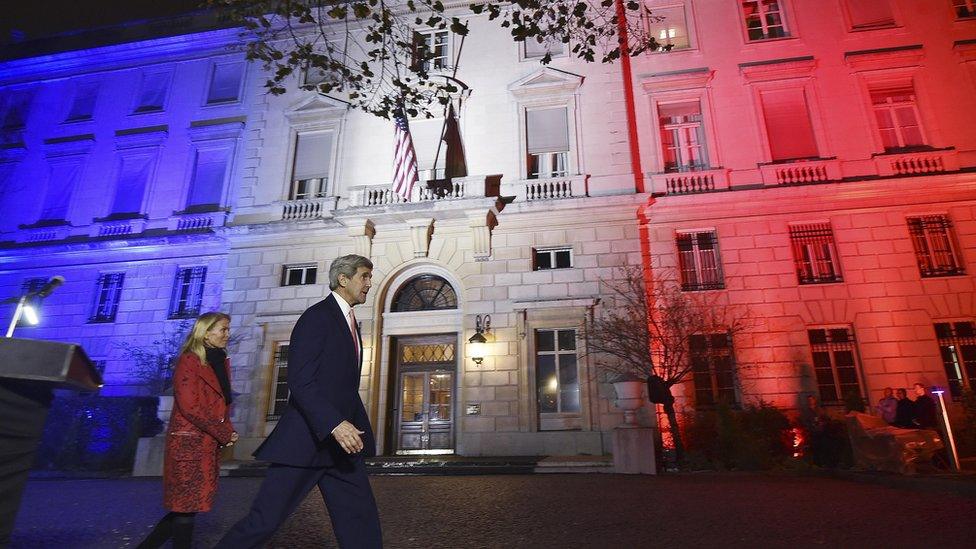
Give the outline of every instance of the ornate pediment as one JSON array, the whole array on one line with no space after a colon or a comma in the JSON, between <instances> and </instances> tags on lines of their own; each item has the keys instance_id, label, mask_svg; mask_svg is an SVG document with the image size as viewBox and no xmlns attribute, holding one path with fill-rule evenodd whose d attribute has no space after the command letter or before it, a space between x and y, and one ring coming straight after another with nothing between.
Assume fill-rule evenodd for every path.
<instances>
[{"instance_id":1,"label":"ornate pediment","mask_svg":"<svg viewBox=\"0 0 976 549\"><path fill-rule=\"evenodd\" d=\"M313 94L291 105L285 111L285 115L293 125L320 122L326 120L335 120L343 117L350 107L349 103L332 97L319 94Z\"/></svg>"},{"instance_id":2,"label":"ornate pediment","mask_svg":"<svg viewBox=\"0 0 976 549\"><path fill-rule=\"evenodd\" d=\"M537 96L548 96L573 93L582 85L584 77L576 74L549 67L544 67L508 85L509 91L519 99Z\"/></svg>"}]
</instances>

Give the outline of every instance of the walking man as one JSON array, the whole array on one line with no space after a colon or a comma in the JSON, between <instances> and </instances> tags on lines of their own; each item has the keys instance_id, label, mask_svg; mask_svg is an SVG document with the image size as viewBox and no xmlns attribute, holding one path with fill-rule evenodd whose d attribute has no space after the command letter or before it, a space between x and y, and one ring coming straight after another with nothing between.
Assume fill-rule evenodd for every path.
<instances>
[{"instance_id":1,"label":"walking man","mask_svg":"<svg viewBox=\"0 0 976 549\"><path fill-rule=\"evenodd\" d=\"M365 469L364 457L375 455L375 442L366 411L358 392L362 357L362 341L352 308L364 302L370 288L373 265L368 258L349 254L333 261L329 270L330 296L304 311L291 333L288 362L289 405L273 431L254 454L257 459L271 463L249 513L231 528L216 547L224 549L240 549L258 547L268 540L314 487L318 487L329 513L339 546L345 548L381 548L382 544L380 523L375 502Z\"/></svg>"}]
</instances>

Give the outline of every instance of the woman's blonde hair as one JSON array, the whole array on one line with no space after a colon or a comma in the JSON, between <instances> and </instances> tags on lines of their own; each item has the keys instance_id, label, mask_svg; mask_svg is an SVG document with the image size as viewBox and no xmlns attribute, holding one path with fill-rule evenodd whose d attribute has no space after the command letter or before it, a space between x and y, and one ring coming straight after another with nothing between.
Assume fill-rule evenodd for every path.
<instances>
[{"instance_id":1,"label":"woman's blonde hair","mask_svg":"<svg viewBox=\"0 0 976 549\"><path fill-rule=\"evenodd\" d=\"M201 363L206 363L206 352L204 342L206 334L215 324L222 320L231 321L230 315L220 312L209 312L201 315L197 318L180 349L180 356L188 352L193 353L200 359Z\"/></svg>"}]
</instances>

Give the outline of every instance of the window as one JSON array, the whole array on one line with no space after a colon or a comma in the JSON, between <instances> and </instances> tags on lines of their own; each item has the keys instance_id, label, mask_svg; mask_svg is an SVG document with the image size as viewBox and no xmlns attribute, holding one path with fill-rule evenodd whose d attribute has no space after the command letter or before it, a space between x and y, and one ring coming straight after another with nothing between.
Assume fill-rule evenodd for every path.
<instances>
[{"instance_id":1,"label":"window","mask_svg":"<svg viewBox=\"0 0 976 549\"><path fill-rule=\"evenodd\" d=\"M934 277L964 274L965 270L955 244L952 232L952 223L946 215L927 215L907 218L909 232L914 246L917 261L922 277Z\"/></svg>"},{"instance_id":2,"label":"window","mask_svg":"<svg viewBox=\"0 0 976 549\"><path fill-rule=\"evenodd\" d=\"M700 101L696 100L681 103L659 104L658 108L664 166L665 171L670 172L690 171L707 169L708 165Z\"/></svg>"},{"instance_id":3,"label":"window","mask_svg":"<svg viewBox=\"0 0 976 549\"><path fill-rule=\"evenodd\" d=\"M560 57L565 55L566 45L559 41L552 42L546 41L542 42L538 42L535 37L527 38L523 43L523 57L526 59L539 59L548 54L552 57Z\"/></svg>"},{"instance_id":4,"label":"window","mask_svg":"<svg viewBox=\"0 0 976 549\"><path fill-rule=\"evenodd\" d=\"M573 264L572 248L566 247L558 247L554 248L536 248L533 252L534 258L533 271L570 268L574 265Z\"/></svg>"},{"instance_id":5,"label":"window","mask_svg":"<svg viewBox=\"0 0 976 549\"><path fill-rule=\"evenodd\" d=\"M120 161L119 172L112 205L112 214L136 214L142 212L145 193L153 165L153 158L145 156L123 156Z\"/></svg>"},{"instance_id":6,"label":"window","mask_svg":"<svg viewBox=\"0 0 976 549\"><path fill-rule=\"evenodd\" d=\"M580 413L580 389L576 349L576 329L559 329L557 330L536 330L535 335L536 365L538 400L538 409L540 414L557 413Z\"/></svg>"},{"instance_id":7,"label":"window","mask_svg":"<svg viewBox=\"0 0 976 549\"><path fill-rule=\"evenodd\" d=\"M656 51L670 51L689 48L690 44L686 14L683 5L665 7L652 7L650 16L647 20L649 36L653 37L661 47Z\"/></svg>"},{"instance_id":8,"label":"window","mask_svg":"<svg viewBox=\"0 0 976 549\"><path fill-rule=\"evenodd\" d=\"M969 18L976 17L976 0L953 0L953 6L957 19Z\"/></svg>"},{"instance_id":9,"label":"window","mask_svg":"<svg viewBox=\"0 0 976 549\"><path fill-rule=\"evenodd\" d=\"M92 311L88 322L114 322L116 317L124 280L125 273L119 272L114 273L104 273L99 275L96 283L95 294Z\"/></svg>"},{"instance_id":10,"label":"window","mask_svg":"<svg viewBox=\"0 0 976 549\"><path fill-rule=\"evenodd\" d=\"M450 58L449 45L449 34L447 30L441 31L427 31L415 33L414 48L414 64L419 66L426 72L445 69L449 67Z\"/></svg>"},{"instance_id":11,"label":"window","mask_svg":"<svg viewBox=\"0 0 976 549\"><path fill-rule=\"evenodd\" d=\"M319 132L298 134L297 139L290 199L296 200L320 198L326 196L333 148L333 132Z\"/></svg>"},{"instance_id":12,"label":"window","mask_svg":"<svg viewBox=\"0 0 976 549\"><path fill-rule=\"evenodd\" d=\"M681 275L682 289L686 291L693 291L717 289L724 289L724 284L718 250L716 233L712 231L704 231L689 233L678 233L677 238L678 256Z\"/></svg>"},{"instance_id":13,"label":"window","mask_svg":"<svg viewBox=\"0 0 976 549\"><path fill-rule=\"evenodd\" d=\"M744 19L748 41L754 41L790 37L786 24L781 0L746 0L741 2L741 7Z\"/></svg>"},{"instance_id":14,"label":"window","mask_svg":"<svg viewBox=\"0 0 976 549\"><path fill-rule=\"evenodd\" d=\"M213 149L211 150L197 150L186 206L186 211L207 210L216 210L221 204L225 180L229 162L229 149Z\"/></svg>"},{"instance_id":15,"label":"window","mask_svg":"<svg viewBox=\"0 0 976 549\"><path fill-rule=\"evenodd\" d=\"M816 328L807 330L811 348L815 375L820 397L821 403L841 403L845 398L863 396L860 385L856 355L854 333L848 326L839 328Z\"/></svg>"},{"instance_id":16,"label":"window","mask_svg":"<svg viewBox=\"0 0 976 549\"><path fill-rule=\"evenodd\" d=\"M878 127L885 150L890 152L913 147L923 146L925 141L919 121L919 116L914 88L912 83L871 89L870 96Z\"/></svg>"},{"instance_id":17,"label":"window","mask_svg":"<svg viewBox=\"0 0 976 549\"><path fill-rule=\"evenodd\" d=\"M202 266L179 268L176 273L171 300L169 315L170 319L183 318L194 318L200 314L207 268Z\"/></svg>"},{"instance_id":18,"label":"window","mask_svg":"<svg viewBox=\"0 0 976 549\"><path fill-rule=\"evenodd\" d=\"M566 177L570 171L568 165L570 148L568 118L568 107L550 108L526 110L527 160L527 179L541 179L555 177Z\"/></svg>"},{"instance_id":19,"label":"window","mask_svg":"<svg viewBox=\"0 0 976 549\"><path fill-rule=\"evenodd\" d=\"M272 385L270 393L270 399L267 416L266 420L271 421L279 419L283 413L287 405L290 394L287 384L288 356L289 346L288 342L281 341L274 344L272 371Z\"/></svg>"},{"instance_id":20,"label":"window","mask_svg":"<svg viewBox=\"0 0 976 549\"><path fill-rule=\"evenodd\" d=\"M27 90L12 91L6 98L6 101L0 104L3 108L0 112L2 115L0 129L5 130L15 130L24 128L26 123L32 98L32 94Z\"/></svg>"},{"instance_id":21,"label":"window","mask_svg":"<svg viewBox=\"0 0 976 549\"><path fill-rule=\"evenodd\" d=\"M961 322L949 322L935 323L934 327L951 394L954 399L962 398L963 389L976 390L976 326L971 320Z\"/></svg>"},{"instance_id":22,"label":"window","mask_svg":"<svg viewBox=\"0 0 976 549\"><path fill-rule=\"evenodd\" d=\"M795 266L799 284L813 284L839 282L843 280L836 266L838 264L834 240L830 223L820 223L798 224L790 226L790 236L793 252Z\"/></svg>"},{"instance_id":23,"label":"window","mask_svg":"<svg viewBox=\"0 0 976 549\"><path fill-rule=\"evenodd\" d=\"M731 336L727 333L716 333L712 334L697 334L689 337L689 347L695 393L695 406L704 406L713 405L721 402L730 405L737 405L735 385L734 360Z\"/></svg>"},{"instance_id":24,"label":"window","mask_svg":"<svg viewBox=\"0 0 976 549\"><path fill-rule=\"evenodd\" d=\"M281 286L311 285L316 283L317 271L317 264L305 264L301 265L285 265L282 272Z\"/></svg>"},{"instance_id":25,"label":"window","mask_svg":"<svg viewBox=\"0 0 976 549\"><path fill-rule=\"evenodd\" d=\"M763 114L771 159L775 161L784 161L819 156L816 139L809 112L804 88L786 88L784 89L768 89L760 92Z\"/></svg>"},{"instance_id":26,"label":"window","mask_svg":"<svg viewBox=\"0 0 976 549\"><path fill-rule=\"evenodd\" d=\"M65 122L71 122L84 121L92 118L99 90L98 83L90 82L76 85L75 91Z\"/></svg>"},{"instance_id":27,"label":"window","mask_svg":"<svg viewBox=\"0 0 976 549\"><path fill-rule=\"evenodd\" d=\"M851 27L852 30L867 30L894 26L895 22L890 4L890 0L847 0L847 10L850 17Z\"/></svg>"},{"instance_id":28,"label":"window","mask_svg":"<svg viewBox=\"0 0 976 549\"><path fill-rule=\"evenodd\" d=\"M134 113L158 112L163 110L170 79L170 74L167 72L143 72L142 82Z\"/></svg>"},{"instance_id":29,"label":"window","mask_svg":"<svg viewBox=\"0 0 976 549\"><path fill-rule=\"evenodd\" d=\"M81 162L77 161L64 161L51 164L50 175L41 211L40 221L64 221L67 217L72 194L80 176L82 167Z\"/></svg>"},{"instance_id":30,"label":"window","mask_svg":"<svg viewBox=\"0 0 976 549\"><path fill-rule=\"evenodd\" d=\"M207 104L214 104L235 102L240 99L240 91L243 78L244 64L240 62L233 62L213 65L207 97Z\"/></svg>"},{"instance_id":31,"label":"window","mask_svg":"<svg viewBox=\"0 0 976 549\"><path fill-rule=\"evenodd\" d=\"M441 277L434 275L420 275L409 280L398 290L394 297L391 309L392 312L398 312L453 309L457 309L457 296L455 291L448 281Z\"/></svg>"}]
</instances>

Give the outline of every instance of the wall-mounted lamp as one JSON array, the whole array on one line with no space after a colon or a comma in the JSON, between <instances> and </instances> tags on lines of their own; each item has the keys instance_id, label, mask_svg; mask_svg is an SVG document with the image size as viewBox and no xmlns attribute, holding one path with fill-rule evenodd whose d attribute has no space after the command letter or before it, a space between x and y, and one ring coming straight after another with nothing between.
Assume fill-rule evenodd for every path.
<instances>
[{"instance_id":1,"label":"wall-mounted lamp","mask_svg":"<svg viewBox=\"0 0 976 549\"><path fill-rule=\"evenodd\" d=\"M475 327L476 333L468 339L468 352L474 362L479 365L482 363L487 350L487 340L484 334L490 331L490 326L491 320L490 315L481 316L477 314Z\"/></svg>"},{"instance_id":2,"label":"wall-mounted lamp","mask_svg":"<svg viewBox=\"0 0 976 549\"><path fill-rule=\"evenodd\" d=\"M37 311L30 300L37 298L45 298L64 282L64 277L60 276L54 276L41 287L36 290L26 293L18 297L8 298L0 303L17 303L17 307L6 332L5 337L12 337L14 330L22 317L28 323L35 326L39 321Z\"/></svg>"}]
</instances>

